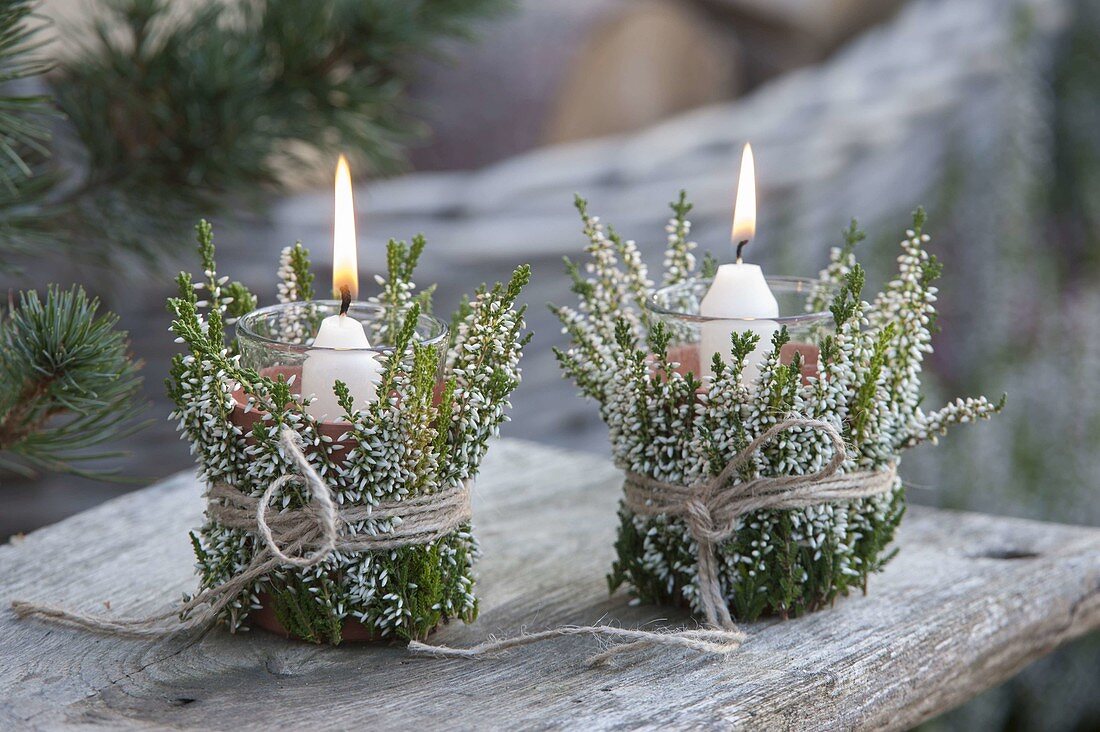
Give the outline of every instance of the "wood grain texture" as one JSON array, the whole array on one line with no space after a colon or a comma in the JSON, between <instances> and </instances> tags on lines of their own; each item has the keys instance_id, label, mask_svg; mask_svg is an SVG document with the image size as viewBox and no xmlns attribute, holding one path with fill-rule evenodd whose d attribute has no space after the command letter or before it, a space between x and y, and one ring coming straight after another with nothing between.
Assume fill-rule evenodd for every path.
<instances>
[{"instance_id":1,"label":"wood grain texture","mask_svg":"<svg viewBox=\"0 0 1100 732\"><path fill-rule=\"evenodd\" d=\"M684 651L648 651L599 670L583 666L597 642L587 638L566 638L479 661L412 658L398 645L316 647L260 633L232 635L222 630L158 639L116 639L15 618L7 608L13 598L44 600L89 609L108 603L118 613L159 609L195 585L186 531L200 521L200 490L192 476L180 475L152 488L113 501L0 549L0 728L182 728L227 729L391 727L445 728L725 726L760 729L904 728L972 697L1070 638L1100 626L1100 530L913 508L900 533L901 555L872 583L870 596L844 599L836 607L798 620L752 624L748 643L731 658L719 659ZM475 494L476 525L485 552L480 567L481 619L472 626L451 625L435 636L441 642L465 645L495 634L601 620L631 627L663 618L680 624L686 617L669 609L630 606L625 594L608 597L604 576L610 559L620 478L606 460L504 440L491 449Z\"/></svg>"}]
</instances>

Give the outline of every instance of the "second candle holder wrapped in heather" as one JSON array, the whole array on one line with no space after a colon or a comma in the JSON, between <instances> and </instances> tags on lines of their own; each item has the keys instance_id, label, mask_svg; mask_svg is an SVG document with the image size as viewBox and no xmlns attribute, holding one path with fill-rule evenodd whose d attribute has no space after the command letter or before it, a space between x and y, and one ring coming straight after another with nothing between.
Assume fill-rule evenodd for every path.
<instances>
[{"instance_id":1,"label":"second candle holder wrapped in heather","mask_svg":"<svg viewBox=\"0 0 1100 732\"><path fill-rule=\"evenodd\" d=\"M586 263L568 265L578 304L553 308L571 342L557 353L562 368L586 396L598 402L624 482L610 587L628 586L642 601L688 606L711 626L740 639L734 622L771 614L787 617L818 609L866 583L892 556L889 546L906 507L897 468L904 450L937 437L952 424L985 418L1001 408L983 397L959 400L935 412L924 412L920 392L921 363L930 346L938 266L927 250L921 211L901 243L898 275L869 304L863 301L863 274L851 251L862 235L853 227L818 278L765 277L759 269L742 263L725 265L734 276L716 279L713 266L697 270L687 215L691 208L682 193L668 226L662 286L656 288L636 246L588 212L584 199L576 199L588 241Z\"/></svg>"}]
</instances>

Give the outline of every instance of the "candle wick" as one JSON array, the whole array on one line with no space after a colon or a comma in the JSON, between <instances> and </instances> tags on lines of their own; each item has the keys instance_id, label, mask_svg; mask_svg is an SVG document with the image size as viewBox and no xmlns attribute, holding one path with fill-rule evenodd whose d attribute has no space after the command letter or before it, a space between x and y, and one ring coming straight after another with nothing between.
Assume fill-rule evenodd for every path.
<instances>
[{"instance_id":1,"label":"candle wick","mask_svg":"<svg viewBox=\"0 0 1100 732\"><path fill-rule=\"evenodd\" d=\"M340 315L346 315L350 307L352 299L350 289L347 285L341 288L341 302Z\"/></svg>"},{"instance_id":2,"label":"candle wick","mask_svg":"<svg viewBox=\"0 0 1100 732\"><path fill-rule=\"evenodd\" d=\"M743 264L742 253L745 246L750 242L746 239L741 241L737 244L736 255L736 264Z\"/></svg>"}]
</instances>

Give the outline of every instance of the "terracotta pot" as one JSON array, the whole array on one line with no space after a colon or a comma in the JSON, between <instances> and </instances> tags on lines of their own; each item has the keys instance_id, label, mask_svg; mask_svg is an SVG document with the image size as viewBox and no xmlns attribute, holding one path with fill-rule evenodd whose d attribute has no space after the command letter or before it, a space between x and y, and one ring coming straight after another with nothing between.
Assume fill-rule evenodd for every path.
<instances>
[{"instance_id":1,"label":"terracotta pot","mask_svg":"<svg viewBox=\"0 0 1100 732\"><path fill-rule=\"evenodd\" d=\"M260 593L259 598L261 607L250 612L249 617L253 626L286 638L294 638L301 640L292 634L282 625L272 607L271 597L266 593ZM262 419L263 411L255 409L245 412L245 398L243 390L238 389L233 392L235 403L230 422L242 429L245 433L249 442L253 442L251 431L254 425ZM341 631L341 641L360 642L376 642L384 640L357 620L350 619L344 621ZM320 430L322 434L336 441L347 431L346 423L320 423ZM272 377L281 375L287 378L297 375L300 379L301 367L276 367L263 370L262 375ZM444 382L438 381L435 390L435 402L438 403L443 391ZM339 465L343 463L344 450L334 457L334 462ZM341 443L350 448L353 441L345 440Z\"/></svg>"},{"instance_id":2,"label":"terracotta pot","mask_svg":"<svg viewBox=\"0 0 1100 732\"><path fill-rule=\"evenodd\" d=\"M234 409L231 418L231 422L242 429L249 436L253 427L256 423L262 420L263 411L256 409L245 412L246 401L244 391L238 387L232 394L235 401ZM302 368L293 366L273 367L262 370L261 375L268 377L275 377L282 376L288 379L293 376L300 378ZM332 423L326 422L319 425L321 433L335 441L345 434L347 427L347 423ZM442 397L446 382L438 378L434 391L433 402L438 405ZM343 464L343 455L348 451L344 450L335 459L336 464ZM349 440L340 441L346 448L350 448L353 443ZM246 439L251 442L251 436Z\"/></svg>"},{"instance_id":3,"label":"terracotta pot","mask_svg":"<svg viewBox=\"0 0 1100 732\"><path fill-rule=\"evenodd\" d=\"M261 607L250 612L249 617L252 625L285 638L302 639L292 634L282 625L273 609L270 595L266 592L259 595ZM385 639L373 632L360 622L353 619L348 619L343 622L341 629L341 642L379 642Z\"/></svg>"}]
</instances>

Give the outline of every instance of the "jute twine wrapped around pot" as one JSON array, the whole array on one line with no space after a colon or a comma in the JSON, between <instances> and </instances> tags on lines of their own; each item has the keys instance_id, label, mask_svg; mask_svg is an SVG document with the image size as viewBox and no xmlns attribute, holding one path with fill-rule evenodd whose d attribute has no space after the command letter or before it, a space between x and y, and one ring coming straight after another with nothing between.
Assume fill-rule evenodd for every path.
<instances>
[{"instance_id":1,"label":"jute twine wrapped around pot","mask_svg":"<svg viewBox=\"0 0 1100 732\"><path fill-rule=\"evenodd\" d=\"M697 546L697 589L708 628L670 632L631 630L608 626L570 626L484 643L465 649L411 642L409 648L415 652L446 657L474 657L563 635L590 634L628 640L590 659L590 663L599 663L626 651L652 645L680 646L723 655L737 650L746 637L732 619L719 581L717 548L734 535L740 518L758 510L805 508L820 504L855 500L885 494L894 488L897 474L893 463L879 470L837 473L849 456L840 432L827 421L792 416L775 424L739 451L714 478L694 486L676 485L626 471L624 506L635 514L682 518ZM807 474L757 478L743 482L731 482L743 466L750 464L759 448L786 430L799 428L818 431L828 437L833 447L832 459L819 471Z\"/></svg>"},{"instance_id":2,"label":"jute twine wrapped around pot","mask_svg":"<svg viewBox=\"0 0 1100 732\"><path fill-rule=\"evenodd\" d=\"M897 467L892 463L881 470L837 473L848 456L841 434L827 421L804 418L788 418L774 425L757 437L731 459L718 475L706 482L693 487L679 486L627 471L624 489L624 506L636 515L673 517L683 519L697 546L697 582L700 602L707 622L715 628L735 629L718 578L717 546L734 536L739 518L758 510L799 509L821 504L857 500L884 494L894 487ZM744 482L730 482L740 469L751 462L758 448L792 427L815 430L829 437L833 447L832 459L820 471L808 474L758 478Z\"/></svg>"},{"instance_id":3,"label":"jute twine wrapped around pot","mask_svg":"<svg viewBox=\"0 0 1100 732\"><path fill-rule=\"evenodd\" d=\"M449 534L472 519L469 482L440 491L397 501L383 501L374 506L354 505L337 507L330 490L305 456L299 434L284 425L279 444L299 473L282 475L271 483L260 497L248 496L226 483L213 484L207 492L207 515L222 526L253 532L263 545L244 569L225 582L205 589L170 611L138 618L116 618L70 611L59 607L16 600L11 605L18 616L36 616L100 632L129 635L159 634L206 626L214 622L223 609L258 579L282 566L310 567L321 563L334 552L363 552L426 544ZM308 487L311 503L305 507L268 516L269 503L286 485L300 481ZM394 519L392 530L386 533L349 535L342 532L345 526L366 520Z\"/></svg>"},{"instance_id":4,"label":"jute twine wrapped around pot","mask_svg":"<svg viewBox=\"0 0 1100 732\"><path fill-rule=\"evenodd\" d=\"M738 649L746 637L732 620L719 582L717 548L735 534L739 519L753 511L802 508L814 505L867 498L888 493L897 481L894 463L879 470L837 473L848 457L840 432L828 422L794 416L772 426L735 455L716 477L695 486L680 486L627 471L624 504L630 511L641 515L683 518L697 546L697 581L701 607L709 627L676 631L652 631L606 626L566 626L510 638L490 640L470 648L456 648L413 641L408 645L411 652L442 657L474 658L528 644L569 635L597 635L623 641L589 660L600 664L621 653L654 645L682 647L713 654L728 654ZM302 453L299 435L285 427L280 442L301 473L278 477L259 498L248 496L225 484L216 484L208 493L208 511L212 518L229 527L254 531L264 544L247 568L223 584L206 589L173 611L141 618L107 618L21 601L13 602L13 609L22 616L34 615L98 631L122 634L151 634L211 624L226 605L255 580L280 566L308 567L320 563L334 551L365 551L428 543L451 532L471 518L468 484L402 501L383 502L376 506L335 507L330 491ZM784 431L798 428L815 430L827 436L833 445L833 456L823 469L811 474L756 478L745 482L730 482L741 468L750 463L761 446ZM302 480L308 485L313 502L307 507L267 518L268 503L287 483ZM398 518L393 533L349 536L340 533L340 525L367 519ZM164 621L180 616L184 621L165 628Z\"/></svg>"}]
</instances>

